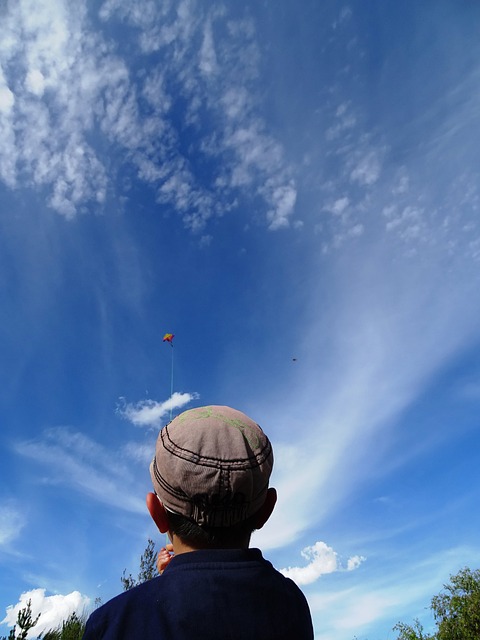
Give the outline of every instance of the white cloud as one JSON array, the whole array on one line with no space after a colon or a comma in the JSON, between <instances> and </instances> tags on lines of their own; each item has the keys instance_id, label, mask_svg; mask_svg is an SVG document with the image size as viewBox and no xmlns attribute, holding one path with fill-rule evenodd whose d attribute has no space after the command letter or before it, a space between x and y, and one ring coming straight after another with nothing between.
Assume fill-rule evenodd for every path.
<instances>
[{"instance_id":1,"label":"white cloud","mask_svg":"<svg viewBox=\"0 0 480 640\"><path fill-rule=\"evenodd\" d=\"M146 468L150 463L153 457L154 451L154 446L151 442L149 443L145 443L127 442L122 448L122 455L126 457L131 459L137 463L143 464Z\"/></svg>"},{"instance_id":2,"label":"white cloud","mask_svg":"<svg viewBox=\"0 0 480 640\"><path fill-rule=\"evenodd\" d=\"M364 234L364 225L360 223L357 224L353 225L348 231L348 235L352 237L358 237Z\"/></svg>"},{"instance_id":3,"label":"white cloud","mask_svg":"<svg viewBox=\"0 0 480 640\"><path fill-rule=\"evenodd\" d=\"M290 578L299 585L303 585L310 584L316 581L320 576L342 570L351 571L357 568L366 558L357 555L348 559L346 567L342 567L341 563L336 552L325 543L321 541L317 541L313 546L306 547L301 551L301 555L310 563L303 567L288 567L279 571L284 575Z\"/></svg>"},{"instance_id":4,"label":"white cloud","mask_svg":"<svg viewBox=\"0 0 480 640\"><path fill-rule=\"evenodd\" d=\"M387 637L397 619L395 616L401 615L401 597L399 593L393 593L392 589L382 589L374 588L369 584L362 584L352 588L334 589L330 586L325 586L325 591L309 594L308 600L313 616L322 622L318 637L327 640L331 638L338 638L342 640L351 640L356 635L367 633L368 638L368 625L373 622L379 623L383 619L391 620L386 623Z\"/></svg>"},{"instance_id":5,"label":"white cloud","mask_svg":"<svg viewBox=\"0 0 480 640\"><path fill-rule=\"evenodd\" d=\"M369 186L374 184L379 178L381 170L381 164L376 152L372 151L360 159L360 160L352 171L350 175L351 180L358 183L363 186Z\"/></svg>"},{"instance_id":6,"label":"white cloud","mask_svg":"<svg viewBox=\"0 0 480 640\"><path fill-rule=\"evenodd\" d=\"M16 167L17 155L14 142L15 138L13 127L13 110L15 102L15 98L13 93L7 85L2 68L0 59L0 138L2 142L0 149L0 178L10 187L14 187L16 182ZM8 152L2 154L2 147Z\"/></svg>"},{"instance_id":7,"label":"white cloud","mask_svg":"<svg viewBox=\"0 0 480 640\"><path fill-rule=\"evenodd\" d=\"M333 125L330 126L325 132L326 141L333 141L338 139L342 135L348 134L349 130L353 129L357 123L356 116L351 111L349 103L342 103L337 108L335 114L336 119Z\"/></svg>"},{"instance_id":8,"label":"white cloud","mask_svg":"<svg viewBox=\"0 0 480 640\"><path fill-rule=\"evenodd\" d=\"M217 62L213 38L212 25L210 21L207 21L204 31L202 45L200 50L199 67L202 73L208 76L215 73L217 70Z\"/></svg>"},{"instance_id":9,"label":"white cloud","mask_svg":"<svg viewBox=\"0 0 480 640\"><path fill-rule=\"evenodd\" d=\"M41 72L37 68L32 70L28 71L25 82L26 87L29 91L37 96L42 96L44 92L45 88L45 78Z\"/></svg>"},{"instance_id":10,"label":"white cloud","mask_svg":"<svg viewBox=\"0 0 480 640\"><path fill-rule=\"evenodd\" d=\"M9 89L10 88L3 83L3 87L0 83L0 112L6 113L10 113L10 112L13 107L15 100L13 92Z\"/></svg>"},{"instance_id":11,"label":"white cloud","mask_svg":"<svg viewBox=\"0 0 480 640\"><path fill-rule=\"evenodd\" d=\"M275 174L275 170L280 170L282 150L279 144L263 132L263 124L256 119L249 122L241 121L228 128L222 140L225 149L235 152L235 161L232 165L231 185L236 187L252 185L258 172L265 175ZM270 186L264 193L268 195L273 193L271 187L278 179L271 177Z\"/></svg>"},{"instance_id":12,"label":"white cloud","mask_svg":"<svg viewBox=\"0 0 480 640\"><path fill-rule=\"evenodd\" d=\"M16 538L20 533L25 524L25 517L18 507L8 502L0 505L0 547L6 545Z\"/></svg>"},{"instance_id":13,"label":"white cloud","mask_svg":"<svg viewBox=\"0 0 480 640\"><path fill-rule=\"evenodd\" d=\"M428 233L428 229L424 217L424 209L414 206L406 206L399 213L395 206L385 207L383 213L388 219L386 226L387 231L395 230L402 239L407 241L413 239L424 239Z\"/></svg>"},{"instance_id":14,"label":"white cloud","mask_svg":"<svg viewBox=\"0 0 480 640\"><path fill-rule=\"evenodd\" d=\"M455 391L458 396L463 399L475 401L476 400L480 400L480 383L476 380L469 380L467 381L462 381L458 386Z\"/></svg>"},{"instance_id":15,"label":"white cloud","mask_svg":"<svg viewBox=\"0 0 480 640\"><path fill-rule=\"evenodd\" d=\"M267 218L269 222L269 227L271 230L275 230L285 227L289 225L289 220L293 213L296 201L297 193L292 183L288 185L277 186L272 189L271 199L274 208L267 212Z\"/></svg>"},{"instance_id":16,"label":"white cloud","mask_svg":"<svg viewBox=\"0 0 480 640\"><path fill-rule=\"evenodd\" d=\"M173 410L184 406L199 396L195 394L174 392L170 398L163 402L147 399L134 403L128 403L122 402L117 411L121 416L136 426L158 426L165 417Z\"/></svg>"},{"instance_id":17,"label":"white cloud","mask_svg":"<svg viewBox=\"0 0 480 640\"><path fill-rule=\"evenodd\" d=\"M326 210L336 215L342 214L349 205L350 201L348 197L345 196L336 200L330 205L326 207Z\"/></svg>"},{"instance_id":18,"label":"white cloud","mask_svg":"<svg viewBox=\"0 0 480 640\"><path fill-rule=\"evenodd\" d=\"M16 623L18 612L27 606L28 602L31 601L32 617L34 620L40 613L40 618L35 626L28 634L27 638L33 638L46 631L56 629L74 612L81 616L90 604L90 599L79 592L75 591L65 595L60 594L47 596L44 588L38 588L27 592L22 593L17 604L13 605L9 605L6 609L6 615L0 624L6 624L11 627Z\"/></svg>"},{"instance_id":19,"label":"white cloud","mask_svg":"<svg viewBox=\"0 0 480 640\"><path fill-rule=\"evenodd\" d=\"M351 18L353 14L351 7L347 6L346 6L344 7L343 7L340 13L339 19L341 23L342 22L345 21Z\"/></svg>"},{"instance_id":20,"label":"white cloud","mask_svg":"<svg viewBox=\"0 0 480 640\"><path fill-rule=\"evenodd\" d=\"M201 237L199 241L199 246L202 247L206 247L210 246L211 242L212 242L213 238L210 234L206 234Z\"/></svg>"},{"instance_id":21,"label":"white cloud","mask_svg":"<svg viewBox=\"0 0 480 640\"><path fill-rule=\"evenodd\" d=\"M221 98L221 102L227 121L236 121L244 117L247 111L251 109L251 99L248 94L248 93L244 87L233 86L225 89L225 90Z\"/></svg>"},{"instance_id":22,"label":"white cloud","mask_svg":"<svg viewBox=\"0 0 480 640\"><path fill-rule=\"evenodd\" d=\"M351 601L347 612L338 621L338 627L341 629L357 630L363 626L368 624L376 620L381 617L391 608L394 602L392 597L380 592L365 594L357 594L357 599L353 602Z\"/></svg>"},{"instance_id":23,"label":"white cloud","mask_svg":"<svg viewBox=\"0 0 480 640\"><path fill-rule=\"evenodd\" d=\"M361 563L366 559L364 558L366 557L357 555L349 558L348 557L347 564L347 571L351 571L354 570L359 567Z\"/></svg>"},{"instance_id":24,"label":"white cloud","mask_svg":"<svg viewBox=\"0 0 480 640\"><path fill-rule=\"evenodd\" d=\"M407 193L409 189L409 178L405 171L403 170L398 177L397 183L393 187L391 192L395 195L399 195Z\"/></svg>"}]
</instances>

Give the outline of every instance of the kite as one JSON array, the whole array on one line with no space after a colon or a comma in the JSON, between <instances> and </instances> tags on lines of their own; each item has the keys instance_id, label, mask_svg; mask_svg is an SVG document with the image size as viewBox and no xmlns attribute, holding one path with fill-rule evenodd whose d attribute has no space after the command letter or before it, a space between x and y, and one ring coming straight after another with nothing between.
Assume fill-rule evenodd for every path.
<instances>
[{"instance_id":1,"label":"kite","mask_svg":"<svg viewBox=\"0 0 480 640\"><path fill-rule=\"evenodd\" d=\"M173 342L174 334L168 333L166 333L163 338L163 342L169 342L173 348Z\"/></svg>"}]
</instances>

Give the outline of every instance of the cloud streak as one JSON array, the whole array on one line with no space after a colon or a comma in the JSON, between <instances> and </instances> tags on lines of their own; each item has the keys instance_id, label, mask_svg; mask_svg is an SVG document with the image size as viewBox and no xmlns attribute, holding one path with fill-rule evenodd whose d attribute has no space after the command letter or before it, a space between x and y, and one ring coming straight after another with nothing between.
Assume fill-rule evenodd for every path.
<instances>
[{"instance_id":1,"label":"cloud streak","mask_svg":"<svg viewBox=\"0 0 480 640\"><path fill-rule=\"evenodd\" d=\"M301 335L299 349L303 370L301 385L286 391L284 402L265 411L272 423L289 433L293 427L296 433L295 441L274 443L277 455L274 482L279 491L279 503L272 517L272 525L259 533L262 544L275 547L290 542L302 531L316 525L371 472L371 465L382 456L383 462L380 468L390 468L398 453L389 447L394 439L393 426L407 408L426 391L431 380L478 337L479 301L472 293L476 284L469 275L469 261L462 258L440 280L442 254L425 250L421 256L404 257L398 245L387 243L381 248L374 248L369 238L364 238L354 270L349 269L350 263L339 258L338 269L331 272L329 310L325 312L321 306L325 292L319 287L312 303L312 318ZM429 447L439 440L442 434L428 433ZM409 446L401 454L415 456L417 447ZM289 416L288 407L293 403L297 408L293 418ZM419 447L421 434L416 433L415 443Z\"/></svg>"},{"instance_id":2,"label":"cloud streak","mask_svg":"<svg viewBox=\"0 0 480 640\"><path fill-rule=\"evenodd\" d=\"M48 481L53 483L71 487L102 503L111 505L111 496L117 495L123 498L116 503L116 508L120 508L128 512L144 514L145 510L143 500L138 497L140 492L135 490L136 479L128 461L118 452L113 465L112 452L85 435L63 427L57 427L45 431L41 438L25 441L20 441L15 444L16 453L33 461L48 470Z\"/></svg>"},{"instance_id":3,"label":"cloud streak","mask_svg":"<svg viewBox=\"0 0 480 640\"><path fill-rule=\"evenodd\" d=\"M19 508L10 502L0 504L0 548L5 547L17 537L26 523L25 518Z\"/></svg>"}]
</instances>

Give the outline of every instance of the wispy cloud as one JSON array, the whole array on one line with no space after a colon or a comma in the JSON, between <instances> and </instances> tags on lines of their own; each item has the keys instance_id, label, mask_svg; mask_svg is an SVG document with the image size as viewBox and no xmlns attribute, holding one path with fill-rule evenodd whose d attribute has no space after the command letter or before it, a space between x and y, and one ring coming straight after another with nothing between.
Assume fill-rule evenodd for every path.
<instances>
[{"instance_id":1,"label":"wispy cloud","mask_svg":"<svg viewBox=\"0 0 480 640\"><path fill-rule=\"evenodd\" d=\"M90 201L102 202L105 196L106 173L87 137L92 124L92 102L105 79L101 62L98 76L93 73L99 59L94 52L99 42L93 38L82 35L81 28L86 15L85 7L77 5L75 11L67 12L62 2L46 3L40 6L25 0L9 8L1 18L8 37L3 40L4 45L0 51L0 64L14 99L6 129L5 143L2 147L1 157L14 157L15 162L9 173L2 172L3 179L9 184L27 176L28 184L38 188L49 186L51 206L68 217L74 215L80 206ZM22 59L21 70L17 66Z\"/></svg>"},{"instance_id":2,"label":"wispy cloud","mask_svg":"<svg viewBox=\"0 0 480 640\"><path fill-rule=\"evenodd\" d=\"M361 563L366 559L362 556L353 556L348 559L346 565L342 565L337 553L324 542L318 541L312 546L305 547L300 553L308 562L307 566L300 567L291 567L280 569L280 572L294 581L299 585L303 585L310 584L316 581L320 576L338 571L351 571L359 567Z\"/></svg>"},{"instance_id":3,"label":"wispy cloud","mask_svg":"<svg viewBox=\"0 0 480 640\"><path fill-rule=\"evenodd\" d=\"M20 441L15 444L16 453L32 460L46 469L46 481L71 487L105 504L110 504L113 495L121 495L123 499L116 503L119 509L142 514L145 510L143 500L139 498L139 492L135 491L136 479L132 470L131 461L122 456L120 451L116 452L115 461L113 462L112 452L87 436L64 427L57 427L45 431L41 437L34 440Z\"/></svg>"},{"instance_id":4,"label":"wispy cloud","mask_svg":"<svg viewBox=\"0 0 480 640\"><path fill-rule=\"evenodd\" d=\"M6 546L18 536L25 525L25 517L19 507L10 501L0 504L0 547Z\"/></svg>"},{"instance_id":5,"label":"wispy cloud","mask_svg":"<svg viewBox=\"0 0 480 640\"><path fill-rule=\"evenodd\" d=\"M312 316L299 337L297 353L301 352L302 374L297 387L287 389L285 399L265 410L265 415L287 433L296 432L294 441L274 442L276 461L273 481L279 492L278 504L267 527L259 532L262 544L273 547L293 541L299 533L318 523L369 474L374 460L383 460L380 468L386 469L400 455L417 456L422 436L428 440L430 449L442 437L440 433L416 434L415 444L399 451L392 444L399 435L394 433L393 427L407 407L424 393L434 376L478 337L479 298L472 295L473 287L470 264L462 258L440 280L442 253L425 250L421 256L404 257L397 245L385 242L384 248L374 247L367 237L356 246L357 260L353 270L342 259L329 282L330 305L328 311L323 308L324 291L320 285L316 294L312 294ZM296 406L294 417L287 411L290 405ZM404 438L409 431L406 424Z\"/></svg>"},{"instance_id":6,"label":"wispy cloud","mask_svg":"<svg viewBox=\"0 0 480 640\"><path fill-rule=\"evenodd\" d=\"M381 170L381 163L377 152L371 151L357 161L355 166L350 175L352 181L358 182L361 186L369 186L374 184L379 178Z\"/></svg>"},{"instance_id":7,"label":"wispy cloud","mask_svg":"<svg viewBox=\"0 0 480 640\"><path fill-rule=\"evenodd\" d=\"M478 212L479 194L473 171L450 161L448 171L428 147L419 149L419 154L403 155L401 165L395 156L396 135L364 126L368 107L352 95L332 106L324 151L333 161L328 164L319 161L318 173L324 177L318 198L318 185L312 186L311 216L301 211L302 218L315 225L328 261L316 261L318 286L308 289L308 308L295 351L301 352L302 376L295 387L288 389L278 408L269 406L264 412L287 434L295 433L295 439L274 443L277 454L274 483L279 490L279 500L270 525L258 533L262 544L273 547L294 541L297 535L320 521L370 473L373 461L378 460L380 473L401 457L393 442L405 438L404 456L415 457L420 449L420 434L416 434L413 445L407 441L410 425L398 428L403 412L424 394L437 376L478 339L478 273L479 239ZM447 145L448 133L454 131L460 148L470 148L471 131L455 128L456 112L453 108L451 121L442 123L441 158L450 157ZM422 434L431 450L440 441L439 433ZM477 91L473 76L460 88L468 104L472 104L464 88ZM293 404L296 408L293 416L288 410ZM451 170L454 180L446 178Z\"/></svg>"},{"instance_id":8,"label":"wispy cloud","mask_svg":"<svg viewBox=\"0 0 480 640\"><path fill-rule=\"evenodd\" d=\"M59 594L47 596L44 588L39 588L25 592L20 595L18 603L14 605L9 605L6 609L6 616L0 623L12 627L16 622L19 611L27 606L28 602L31 601L32 618L35 619L40 613L40 618L35 626L28 634L27 638L33 638L46 631L56 629L73 613L81 615L86 611L90 603L90 599L77 591L64 595Z\"/></svg>"},{"instance_id":9,"label":"wispy cloud","mask_svg":"<svg viewBox=\"0 0 480 640\"><path fill-rule=\"evenodd\" d=\"M74 12L63 0L36 2L22 0L8 6L2 17L2 30L6 35L0 47L0 130L3 138L0 153L0 177L10 188L19 182L48 192L49 206L69 218L92 206L101 211L108 194L118 188L113 171L101 147L121 151L124 159L122 170L135 170L139 179L150 185L159 203L173 207L192 231L202 230L209 218L235 208L239 192L248 199L251 193L263 200L267 225L273 230L288 226L295 208L296 188L280 142L269 132L260 106L255 102L258 52L253 25L247 20L230 20L221 10L208 9L193 0L184 1L175 6L155 7L145 0L137 2L135 9L122 0L104 2L99 11L100 22L92 22L84 2L77 3ZM137 48L127 62L120 45L114 46L103 34L102 25L119 21L138 34ZM154 54L163 60L146 75L134 73L135 60ZM180 148L180 128L191 127L191 152ZM212 157L221 159L222 173L213 172L209 179L203 168ZM187 99L187 108L179 108L179 100Z\"/></svg>"}]
</instances>

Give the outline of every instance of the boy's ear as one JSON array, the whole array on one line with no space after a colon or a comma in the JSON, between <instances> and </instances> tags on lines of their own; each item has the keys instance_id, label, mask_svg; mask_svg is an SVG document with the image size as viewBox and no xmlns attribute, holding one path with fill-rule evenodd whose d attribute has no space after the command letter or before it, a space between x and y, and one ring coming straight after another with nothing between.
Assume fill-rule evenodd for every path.
<instances>
[{"instance_id":1,"label":"boy's ear","mask_svg":"<svg viewBox=\"0 0 480 640\"><path fill-rule=\"evenodd\" d=\"M274 509L277 499L277 494L276 489L270 487L267 491L266 497L263 505L258 511L256 515L255 528L258 529L262 528L267 521L271 515Z\"/></svg>"},{"instance_id":2,"label":"boy's ear","mask_svg":"<svg viewBox=\"0 0 480 640\"><path fill-rule=\"evenodd\" d=\"M157 527L162 534L166 533L169 529L168 520L165 508L160 500L156 494L149 492L146 497L146 502L148 510L151 516Z\"/></svg>"}]
</instances>

